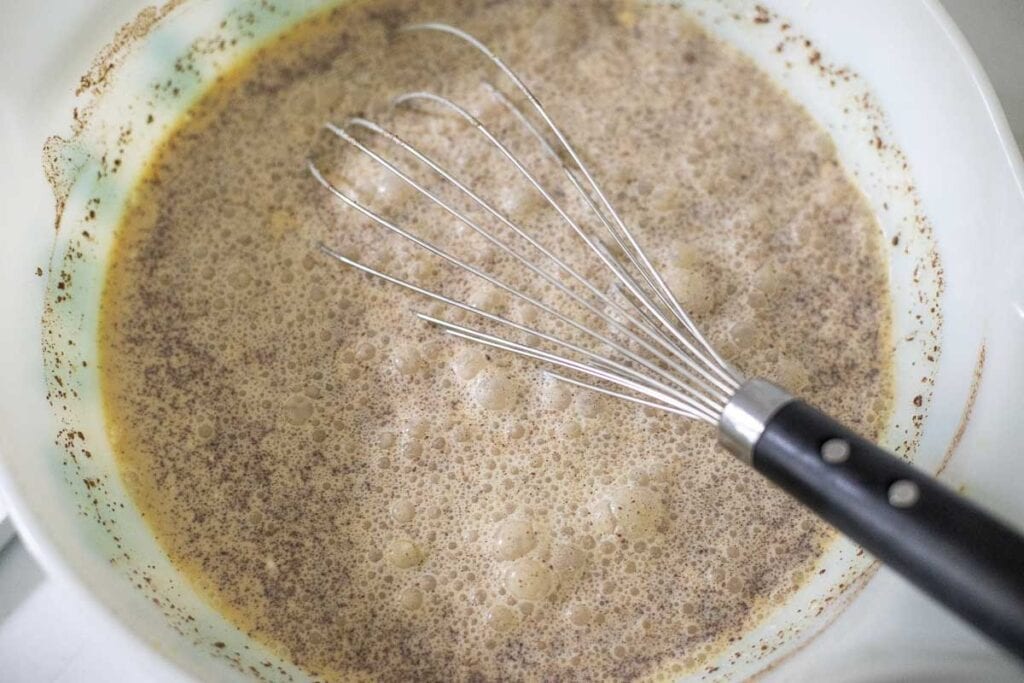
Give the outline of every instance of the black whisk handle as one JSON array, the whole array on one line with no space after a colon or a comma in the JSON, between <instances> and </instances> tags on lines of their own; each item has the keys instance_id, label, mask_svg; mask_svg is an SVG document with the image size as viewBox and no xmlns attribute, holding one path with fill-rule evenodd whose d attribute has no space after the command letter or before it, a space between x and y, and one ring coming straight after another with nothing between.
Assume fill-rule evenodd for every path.
<instances>
[{"instance_id":1,"label":"black whisk handle","mask_svg":"<svg viewBox=\"0 0 1024 683\"><path fill-rule=\"evenodd\" d=\"M749 456L753 467L898 573L1020 658L1024 659L1024 536L925 473L856 434L809 404L796 399L787 402L769 417Z\"/></svg>"}]
</instances>

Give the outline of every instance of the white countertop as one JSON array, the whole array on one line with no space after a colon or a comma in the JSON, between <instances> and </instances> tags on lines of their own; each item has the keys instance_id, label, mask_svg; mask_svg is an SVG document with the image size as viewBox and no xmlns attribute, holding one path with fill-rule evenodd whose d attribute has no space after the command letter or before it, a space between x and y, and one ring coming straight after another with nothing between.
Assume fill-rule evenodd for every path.
<instances>
[{"instance_id":1,"label":"white countertop","mask_svg":"<svg viewBox=\"0 0 1024 683\"><path fill-rule=\"evenodd\" d=\"M44 576L20 542L13 540L0 551L0 680L12 683L51 681L63 683L106 681L158 681L132 653L132 649L125 635L109 626L95 612L95 607L85 603L68 588ZM991 79L1003 105L1018 144L1024 147L1024 0L942 0L973 46ZM5 5L6 27L0 29L0 38L7 40L17 31L17 20L11 21ZM950 633L957 634L962 627L952 623L953 618L936 610L934 618L951 620ZM5 512L0 501L0 544L4 539ZM875 581L900 581L883 569ZM112 27L125 18L109 15ZM1018 679L1021 673L1009 672L1007 680ZM960 679L957 674L946 680Z\"/></svg>"}]
</instances>

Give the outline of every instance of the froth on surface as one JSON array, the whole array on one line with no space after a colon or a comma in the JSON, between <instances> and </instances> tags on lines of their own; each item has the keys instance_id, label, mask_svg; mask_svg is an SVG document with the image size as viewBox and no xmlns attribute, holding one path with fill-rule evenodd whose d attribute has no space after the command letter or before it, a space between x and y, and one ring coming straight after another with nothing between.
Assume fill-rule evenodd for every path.
<instances>
[{"instance_id":1,"label":"froth on surface","mask_svg":"<svg viewBox=\"0 0 1024 683\"><path fill-rule=\"evenodd\" d=\"M363 112L387 118L435 154L575 264L591 269L569 231L515 175L467 137L450 117L383 109L389 95L430 87L459 96L498 128L501 113L478 85L489 73L473 54L448 41L394 36L394 27L413 20L440 19L465 27L492 45L529 81L575 141L680 298L726 356L748 373L776 377L871 435L888 412L886 281L876 226L863 199L842 172L828 137L745 59L709 37L678 8L617 2L384 1L349 3L273 43L211 91L162 149L126 215L108 277L102 319L104 397L126 480L172 559L240 626L322 677L397 680L506 679L589 680L658 676L674 665L696 666L801 584L831 532L716 447L707 428L552 383L529 364L437 335L410 314L430 304L330 262L311 247L320 240L371 263L532 325L538 311L451 269L342 208L311 180L302 165L311 145L332 179L513 283L530 282L511 261L455 220L430 210L406 187L316 132L322 120ZM547 301L554 288L534 289Z\"/></svg>"}]
</instances>

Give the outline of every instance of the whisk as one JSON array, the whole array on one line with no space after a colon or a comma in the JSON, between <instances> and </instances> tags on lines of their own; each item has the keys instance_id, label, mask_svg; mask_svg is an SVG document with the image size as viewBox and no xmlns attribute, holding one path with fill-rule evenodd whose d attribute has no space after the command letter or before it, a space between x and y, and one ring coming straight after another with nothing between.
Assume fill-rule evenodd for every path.
<instances>
[{"instance_id":1,"label":"whisk","mask_svg":"<svg viewBox=\"0 0 1024 683\"><path fill-rule=\"evenodd\" d=\"M425 23L401 30L441 34L479 52L511 85L523 108L496 86L484 83L490 95L562 174L592 219L586 223L570 215L563 196L551 189L494 131L453 99L427 91L408 92L394 99L393 107L438 109L463 123L466 135L477 135L495 150L544 201L613 279L612 288L603 288L457 177L455 173L384 126L358 116L341 125L326 123L325 130L399 179L425 201L460 222L561 296L564 305L556 306L421 237L338 188L311 158L307 165L312 176L338 200L382 228L536 309L562 332L525 324L366 265L321 243L320 251L345 265L476 317L500 333L418 312L417 317L456 337L542 362L553 380L716 426L721 445L967 621L1018 656L1024 659L1024 538L938 481L855 433L812 406L765 379L745 377L721 357L678 301L566 136L527 86L491 49L470 34L443 23ZM378 137L500 227L494 230L415 178L412 172L359 140L356 131ZM501 234L530 246L525 253Z\"/></svg>"}]
</instances>

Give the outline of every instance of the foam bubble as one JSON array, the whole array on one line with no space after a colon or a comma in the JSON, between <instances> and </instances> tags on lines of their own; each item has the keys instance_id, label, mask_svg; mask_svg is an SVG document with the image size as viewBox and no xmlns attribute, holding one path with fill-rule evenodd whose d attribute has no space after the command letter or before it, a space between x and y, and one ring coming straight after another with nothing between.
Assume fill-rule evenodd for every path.
<instances>
[{"instance_id":1,"label":"foam bubble","mask_svg":"<svg viewBox=\"0 0 1024 683\"><path fill-rule=\"evenodd\" d=\"M557 411L561 411L568 407L572 400L572 392L564 383L549 377L545 377L542 387L541 394L542 403L548 410Z\"/></svg>"},{"instance_id":2,"label":"foam bubble","mask_svg":"<svg viewBox=\"0 0 1024 683\"><path fill-rule=\"evenodd\" d=\"M429 426L426 420L416 417L408 419L402 431L411 438L419 439L425 436L429 430Z\"/></svg>"},{"instance_id":3,"label":"foam bubble","mask_svg":"<svg viewBox=\"0 0 1024 683\"><path fill-rule=\"evenodd\" d=\"M551 550L551 557L550 561L552 569L566 576L571 576L581 574L586 567L587 559L587 554L578 548L572 545L564 543L560 543Z\"/></svg>"},{"instance_id":4,"label":"foam bubble","mask_svg":"<svg viewBox=\"0 0 1024 683\"><path fill-rule=\"evenodd\" d=\"M526 554L536 546L537 540L537 533L531 523L524 520L511 519L503 522L498 526L493 538L493 551L496 557L502 560L515 560Z\"/></svg>"},{"instance_id":5,"label":"foam bubble","mask_svg":"<svg viewBox=\"0 0 1024 683\"><path fill-rule=\"evenodd\" d=\"M394 350L392 358L395 368L401 373L405 375L411 375L423 369L425 365L425 361L419 350L413 346L403 346Z\"/></svg>"},{"instance_id":6,"label":"foam bubble","mask_svg":"<svg viewBox=\"0 0 1024 683\"><path fill-rule=\"evenodd\" d=\"M552 571L542 563L536 560L528 558L521 558L506 569L504 584L509 593L515 598L534 601L543 599L554 589L554 577Z\"/></svg>"},{"instance_id":7,"label":"foam bubble","mask_svg":"<svg viewBox=\"0 0 1024 683\"><path fill-rule=\"evenodd\" d=\"M800 393L806 390L810 382L810 374L804 365L788 357L781 357L777 364L777 369L773 376L776 381L782 386L795 393Z\"/></svg>"},{"instance_id":8,"label":"foam bubble","mask_svg":"<svg viewBox=\"0 0 1024 683\"><path fill-rule=\"evenodd\" d=\"M306 395L294 395L286 401L283 407L284 417L287 422L296 426L301 425L308 421L313 414L314 410L313 402Z\"/></svg>"},{"instance_id":9,"label":"foam bubble","mask_svg":"<svg viewBox=\"0 0 1024 683\"><path fill-rule=\"evenodd\" d=\"M660 496L649 488L637 485L629 485L613 489L596 500L591 507L592 525L601 534L620 533L627 538L635 540L647 538L654 535L665 519L665 508Z\"/></svg>"},{"instance_id":10,"label":"foam bubble","mask_svg":"<svg viewBox=\"0 0 1024 683\"><path fill-rule=\"evenodd\" d=\"M411 587L403 590L399 596L399 602L402 608L408 611L413 611L422 607L424 599L423 593L419 588Z\"/></svg>"},{"instance_id":11,"label":"foam bubble","mask_svg":"<svg viewBox=\"0 0 1024 683\"><path fill-rule=\"evenodd\" d=\"M250 286L253 280L249 272L244 267L240 267L233 270L228 276L228 281L231 286L237 289L244 289Z\"/></svg>"},{"instance_id":12,"label":"foam bubble","mask_svg":"<svg viewBox=\"0 0 1024 683\"><path fill-rule=\"evenodd\" d=\"M579 422L575 420L568 420L559 425L559 432L561 436L567 439L574 440L582 436L583 430Z\"/></svg>"},{"instance_id":13,"label":"foam bubble","mask_svg":"<svg viewBox=\"0 0 1024 683\"><path fill-rule=\"evenodd\" d=\"M392 518L397 522L401 524L405 524L412 521L415 516L415 507L411 502L405 499L398 499L391 504L389 511Z\"/></svg>"},{"instance_id":14,"label":"foam bubble","mask_svg":"<svg viewBox=\"0 0 1024 683\"><path fill-rule=\"evenodd\" d=\"M422 563L425 557L422 551L413 541L406 539L398 539L393 541L388 547L386 554L387 559L393 566L403 569L408 569L416 566Z\"/></svg>"},{"instance_id":15,"label":"foam bubble","mask_svg":"<svg viewBox=\"0 0 1024 683\"><path fill-rule=\"evenodd\" d=\"M594 615L590 607L580 604L573 604L566 608L565 613L566 617L571 624L578 627L582 627L588 625L593 619Z\"/></svg>"},{"instance_id":16,"label":"foam bubble","mask_svg":"<svg viewBox=\"0 0 1024 683\"><path fill-rule=\"evenodd\" d=\"M666 284L685 310L691 314L701 316L712 312L724 301L726 294L724 287L715 285L717 278L708 277L707 270L713 266L709 264L700 269L694 269L672 265L665 269L662 275Z\"/></svg>"},{"instance_id":17,"label":"foam bubble","mask_svg":"<svg viewBox=\"0 0 1024 683\"><path fill-rule=\"evenodd\" d=\"M479 407L487 410L500 411L511 409L516 403L515 386L513 381L505 373L495 370L490 370L477 376L471 386L471 394L475 402Z\"/></svg>"},{"instance_id":18,"label":"foam bubble","mask_svg":"<svg viewBox=\"0 0 1024 683\"><path fill-rule=\"evenodd\" d=\"M487 365L487 361L483 352L479 349L473 346L467 346L458 351L452 361L452 369L458 378L467 381L472 379L478 375Z\"/></svg>"},{"instance_id":19,"label":"foam bubble","mask_svg":"<svg viewBox=\"0 0 1024 683\"><path fill-rule=\"evenodd\" d=\"M495 631L501 633L507 632L511 630L515 627L518 620L514 612L507 607L502 605L494 605L486 612L485 619L488 625Z\"/></svg>"},{"instance_id":20,"label":"foam bubble","mask_svg":"<svg viewBox=\"0 0 1024 683\"><path fill-rule=\"evenodd\" d=\"M215 429L213 424L207 421L205 421L198 424L195 429L195 433L201 440L206 441L211 440L215 434Z\"/></svg>"},{"instance_id":21,"label":"foam bubble","mask_svg":"<svg viewBox=\"0 0 1024 683\"><path fill-rule=\"evenodd\" d=\"M538 191L527 183L516 183L503 187L498 200L498 206L506 215L510 215L519 220L527 219L538 211L545 205L546 201Z\"/></svg>"},{"instance_id":22,"label":"foam bubble","mask_svg":"<svg viewBox=\"0 0 1024 683\"><path fill-rule=\"evenodd\" d=\"M356 361L364 362L373 359L376 354L377 350L376 346L374 344L367 342L363 342L358 345L355 351L354 357Z\"/></svg>"},{"instance_id":23,"label":"foam bubble","mask_svg":"<svg viewBox=\"0 0 1024 683\"><path fill-rule=\"evenodd\" d=\"M467 302L474 307L494 313L499 312L506 298L505 294L496 288L488 284L479 284L471 293L467 298ZM486 256L482 257L486 260Z\"/></svg>"},{"instance_id":24,"label":"foam bubble","mask_svg":"<svg viewBox=\"0 0 1024 683\"><path fill-rule=\"evenodd\" d=\"M598 417L604 412L605 404L605 398L593 391L582 391L576 397L576 411L583 417L592 419Z\"/></svg>"}]
</instances>

